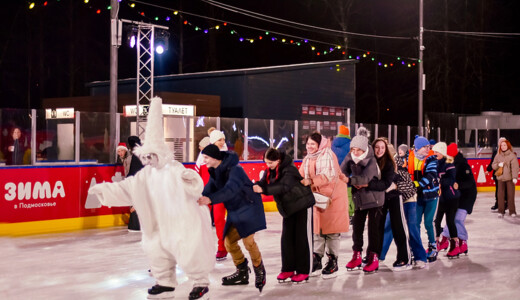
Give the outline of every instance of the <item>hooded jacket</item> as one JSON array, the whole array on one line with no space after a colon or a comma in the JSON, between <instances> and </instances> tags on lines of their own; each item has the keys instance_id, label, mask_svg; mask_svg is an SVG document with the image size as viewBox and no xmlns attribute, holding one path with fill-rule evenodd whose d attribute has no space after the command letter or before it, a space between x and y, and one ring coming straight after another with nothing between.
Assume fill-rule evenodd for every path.
<instances>
[{"instance_id":1,"label":"hooded jacket","mask_svg":"<svg viewBox=\"0 0 520 300\"><path fill-rule=\"evenodd\" d=\"M381 175L371 146L368 146L368 152L365 158L356 164L352 158L351 153L347 154L341 166L341 171L348 177L356 176L365 178L365 181L369 182L373 179L379 179ZM383 206L385 197L385 191L376 191L365 188L358 189L352 186L352 195L356 210L363 210Z\"/></svg>"},{"instance_id":2,"label":"hooded jacket","mask_svg":"<svg viewBox=\"0 0 520 300\"><path fill-rule=\"evenodd\" d=\"M223 159L217 168L209 168L210 178L203 191L203 195L210 198L212 204L224 203L228 213L226 223L224 230L224 237L232 224L236 228L240 236L244 238L256 232L266 228L266 223L263 203L260 195L254 192L252 188L253 184L243 169L238 163L239 159L237 154L231 151L223 152Z\"/></svg>"},{"instance_id":3,"label":"hooded jacket","mask_svg":"<svg viewBox=\"0 0 520 300\"><path fill-rule=\"evenodd\" d=\"M339 164L341 165L346 156L350 151L350 145L351 139L344 137L336 137L332 142L331 148L334 153L336 154L338 161Z\"/></svg>"},{"instance_id":4,"label":"hooded jacket","mask_svg":"<svg viewBox=\"0 0 520 300\"><path fill-rule=\"evenodd\" d=\"M292 158L284 153L281 153L280 163L276 170L266 170L261 180L255 183L263 188L263 194L268 195L273 195L279 212L283 217L287 217L298 211L295 207L300 206L295 204L300 201L302 201L311 205L305 205L304 209L306 209L314 204L315 201L310 186L303 186L300 182L303 178L296 167L294 166Z\"/></svg>"}]
</instances>

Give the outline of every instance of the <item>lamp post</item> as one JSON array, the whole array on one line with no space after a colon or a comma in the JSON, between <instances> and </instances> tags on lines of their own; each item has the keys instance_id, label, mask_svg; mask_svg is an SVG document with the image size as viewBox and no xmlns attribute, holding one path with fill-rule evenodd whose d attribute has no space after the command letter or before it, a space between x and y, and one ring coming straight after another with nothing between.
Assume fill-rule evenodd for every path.
<instances>
[{"instance_id":1,"label":"lamp post","mask_svg":"<svg viewBox=\"0 0 520 300\"><path fill-rule=\"evenodd\" d=\"M418 124L420 135L424 135L423 128L424 124L423 123L423 92L425 89L425 76L423 66L423 52L425 48L423 44L423 35L424 31L423 22L423 11L424 7L423 0L420 0L419 7L419 60L418 64L419 68L418 81Z\"/></svg>"}]
</instances>

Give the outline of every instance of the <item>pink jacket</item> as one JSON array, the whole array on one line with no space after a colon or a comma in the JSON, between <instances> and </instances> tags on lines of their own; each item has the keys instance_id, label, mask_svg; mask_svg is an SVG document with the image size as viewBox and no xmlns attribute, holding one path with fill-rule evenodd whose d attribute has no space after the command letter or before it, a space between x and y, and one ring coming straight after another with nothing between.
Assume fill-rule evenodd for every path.
<instances>
[{"instance_id":1,"label":"pink jacket","mask_svg":"<svg viewBox=\"0 0 520 300\"><path fill-rule=\"evenodd\" d=\"M342 174L336 156L333 155L334 162L333 164L336 175L335 179L329 182L325 175L320 175L316 176L316 159L309 159L309 171L310 177L313 181L312 188L313 192L317 192L326 196L331 196L333 191L332 202L326 210L321 213L315 206L314 211L314 226L313 230L315 234L328 234L348 232L349 228L348 199L347 188L347 184L337 178ZM305 158L302 163L299 170L301 175L304 177L304 166L308 158ZM334 180L336 183L336 187L334 188Z\"/></svg>"}]
</instances>

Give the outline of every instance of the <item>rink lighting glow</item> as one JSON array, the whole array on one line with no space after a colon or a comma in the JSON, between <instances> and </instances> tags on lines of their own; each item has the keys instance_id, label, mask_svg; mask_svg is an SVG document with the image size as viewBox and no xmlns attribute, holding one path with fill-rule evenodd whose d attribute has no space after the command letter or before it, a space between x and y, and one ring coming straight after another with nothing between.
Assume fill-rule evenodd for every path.
<instances>
[{"instance_id":1,"label":"rink lighting glow","mask_svg":"<svg viewBox=\"0 0 520 300\"><path fill-rule=\"evenodd\" d=\"M250 140L257 140L262 142L267 146L269 147L270 146L268 142L264 139L261 137L255 136L251 136L247 138Z\"/></svg>"},{"instance_id":2,"label":"rink lighting glow","mask_svg":"<svg viewBox=\"0 0 520 300\"><path fill-rule=\"evenodd\" d=\"M162 45L158 45L156 48L156 53L160 54L164 53L164 47Z\"/></svg>"},{"instance_id":3,"label":"rink lighting glow","mask_svg":"<svg viewBox=\"0 0 520 300\"><path fill-rule=\"evenodd\" d=\"M134 36L133 35L130 39L130 47L133 48L135 47L136 43L136 37Z\"/></svg>"},{"instance_id":4,"label":"rink lighting glow","mask_svg":"<svg viewBox=\"0 0 520 300\"><path fill-rule=\"evenodd\" d=\"M205 127L204 118L206 117L202 116L198 118L196 122L196 125L194 126L199 127Z\"/></svg>"},{"instance_id":5,"label":"rink lighting glow","mask_svg":"<svg viewBox=\"0 0 520 300\"><path fill-rule=\"evenodd\" d=\"M287 137L283 137L280 141L276 147L276 149L279 149L281 145L285 142L288 142L289 141Z\"/></svg>"}]
</instances>

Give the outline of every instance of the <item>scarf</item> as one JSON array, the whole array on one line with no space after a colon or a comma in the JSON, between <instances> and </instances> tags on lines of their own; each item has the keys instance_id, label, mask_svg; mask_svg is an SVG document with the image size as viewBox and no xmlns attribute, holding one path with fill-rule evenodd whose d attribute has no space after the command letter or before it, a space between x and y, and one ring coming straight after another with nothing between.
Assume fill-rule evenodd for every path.
<instances>
[{"instance_id":1,"label":"scarf","mask_svg":"<svg viewBox=\"0 0 520 300\"><path fill-rule=\"evenodd\" d=\"M426 155L422 155L420 154L416 151L414 151L415 157L416 158L421 161L422 161L427 157Z\"/></svg>"},{"instance_id":2,"label":"scarf","mask_svg":"<svg viewBox=\"0 0 520 300\"><path fill-rule=\"evenodd\" d=\"M355 156L351 151L352 160L353 160L355 164L357 164L361 161L367 157L368 153L368 148L367 148L362 155L358 156Z\"/></svg>"},{"instance_id":3,"label":"scarf","mask_svg":"<svg viewBox=\"0 0 520 300\"><path fill-rule=\"evenodd\" d=\"M309 162L312 158L316 160L316 172L315 177L322 174L330 181L337 176L333 164L334 160L332 155L335 155L330 148L330 144L328 139L322 136L322 139L319 148L315 153L309 154L305 157L304 164L304 178L310 178L309 169Z\"/></svg>"}]
</instances>

